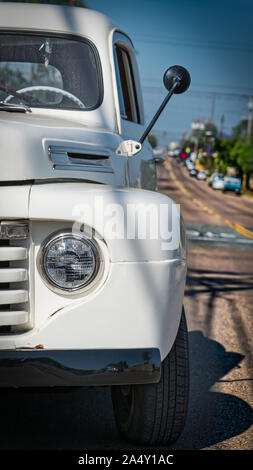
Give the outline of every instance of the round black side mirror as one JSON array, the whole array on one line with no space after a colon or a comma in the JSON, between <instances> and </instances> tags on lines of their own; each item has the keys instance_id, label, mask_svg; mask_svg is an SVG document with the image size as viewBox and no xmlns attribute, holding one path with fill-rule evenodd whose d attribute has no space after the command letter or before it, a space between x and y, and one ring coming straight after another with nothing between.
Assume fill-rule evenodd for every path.
<instances>
[{"instance_id":1,"label":"round black side mirror","mask_svg":"<svg viewBox=\"0 0 253 470\"><path fill-rule=\"evenodd\" d=\"M169 67L164 74L163 80L164 84L168 91L168 93L156 113L152 119L141 137L140 136L139 143L142 145L145 139L154 125L163 110L173 94L173 93L178 94L182 93L187 90L190 84L191 80L189 72L183 67L178 65Z\"/></svg>"},{"instance_id":2,"label":"round black side mirror","mask_svg":"<svg viewBox=\"0 0 253 470\"><path fill-rule=\"evenodd\" d=\"M163 79L164 84L169 92L173 85L174 85L176 81L178 84L174 89L174 94L178 94L182 93L186 91L190 85L191 81L191 78L189 72L183 67L178 65L174 65L174 66L169 67L164 74Z\"/></svg>"}]
</instances>

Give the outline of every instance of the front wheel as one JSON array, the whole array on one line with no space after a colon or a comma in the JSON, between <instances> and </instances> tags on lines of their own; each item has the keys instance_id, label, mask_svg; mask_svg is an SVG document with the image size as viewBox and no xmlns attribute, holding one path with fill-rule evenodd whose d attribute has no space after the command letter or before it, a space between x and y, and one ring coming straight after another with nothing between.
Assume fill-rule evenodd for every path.
<instances>
[{"instance_id":1,"label":"front wheel","mask_svg":"<svg viewBox=\"0 0 253 470\"><path fill-rule=\"evenodd\" d=\"M166 445L171 444L176 441L182 432L185 424L188 403L189 383L189 362L187 325L183 308L179 329L175 342L169 354L164 360L162 364L161 377L159 383L140 385L118 386L112 386L112 399L115 418L117 426L121 434L128 440L136 444L145 445Z\"/></svg>"}]
</instances>

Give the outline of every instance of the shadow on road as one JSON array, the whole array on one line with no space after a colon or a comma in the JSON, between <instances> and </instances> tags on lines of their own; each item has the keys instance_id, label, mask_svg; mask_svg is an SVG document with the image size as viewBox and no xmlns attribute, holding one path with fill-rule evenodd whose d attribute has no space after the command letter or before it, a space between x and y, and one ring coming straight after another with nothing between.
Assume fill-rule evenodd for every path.
<instances>
[{"instance_id":1,"label":"shadow on road","mask_svg":"<svg viewBox=\"0 0 253 470\"><path fill-rule=\"evenodd\" d=\"M237 336L241 346L241 351L246 351L247 357L247 361L251 362L252 358L252 349L249 343L248 333L245 328L244 320L240 310L240 303L235 296L238 293L248 293L248 300L250 303L253 298L253 272L223 271L218 271L207 269L192 269L188 269L185 293L185 297L194 301L194 308L197 308L197 301L203 304L204 298L206 307L205 314L205 331L208 337L212 330L212 325L214 322L214 318L217 313L217 308L215 308L216 301L221 298L225 301L225 304L230 317L231 325L237 332ZM225 256L221 259L225 262ZM196 310L195 315L198 315Z\"/></svg>"},{"instance_id":2,"label":"shadow on road","mask_svg":"<svg viewBox=\"0 0 253 470\"><path fill-rule=\"evenodd\" d=\"M1 418L0 449L139 449L122 440L117 431L114 422L109 389L83 389L61 391L49 390L2 390L0 394L0 412ZM201 331L193 331L189 333L190 343L191 373L191 385L189 409L187 421L183 435L173 447L173 449L201 449L223 441L239 434L248 429L253 422L253 413L247 403L235 396L210 391L210 387L232 369L240 366L243 356L234 352L227 352L222 345L205 337Z\"/></svg>"},{"instance_id":3,"label":"shadow on road","mask_svg":"<svg viewBox=\"0 0 253 470\"><path fill-rule=\"evenodd\" d=\"M253 272L242 272L220 271L215 271L203 269L188 269L187 282L185 296L194 296L198 294L208 293L218 297L220 292L227 292L249 290L253 290Z\"/></svg>"},{"instance_id":4,"label":"shadow on road","mask_svg":"<svg viewBox=\"0 0 253 470\"><path fill-rule=\"evenodd\" d=\"M202 449L219 443L240 434L249 428L253 423L253 412L250 406L244 401L233 395L211 391L209 389L230 371L235 368L240 368L240 362L243 360L244 356L235 352L226 351L222 344L205 337L201 331L193 331L189 333L190 343L190 360L191 370L190 399L189 408L186 426L183 435L173 447L175 449Z\"/></svg>"}]
</instances>

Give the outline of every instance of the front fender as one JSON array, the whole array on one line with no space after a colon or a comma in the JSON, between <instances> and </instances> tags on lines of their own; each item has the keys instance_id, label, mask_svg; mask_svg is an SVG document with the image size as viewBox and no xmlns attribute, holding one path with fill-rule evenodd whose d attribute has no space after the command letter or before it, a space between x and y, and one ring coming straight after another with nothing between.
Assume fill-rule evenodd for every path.
<instances>
[{"instance_id":1,"label":"front fender","mask_svg":"<svg viewBox=\"0 0 253 470\"><path fill-rule=\"evenodd\" d=\"M74 182L33 184L30 193L28 216L30 220L30 277L31 281L30 298L34 328L27 332L0 338L0 349L34 349L40 347L46 350L59 350L130 349L153 348L159 349L162 360L167 355L175 340L181 316L186 274L185 239L180 234L183 230L179 208L169 197L158 193L139 189L127 189ZM37 267L40 248L46 238L56 231L71 227L76 230L84 223L86 228L93 227L97 237L102 237L100 241L107 267L98 285L90 292L66 297L51 290L44 282ZM127 216L130 212L130 223ZM165 223L161 224L161 217Z\"/></svg>"},{"instance_id":2,"label":"front fender","mask_svg":"<svg viewBox=\"0 0 253 470\"><path fill-rule=\"evenodd\" d=\"M65 221L71 224L73 231L78 231L84 223L87 230L92 228L95 232L97 237L101 237L107 245L112 262L125 262L164 261L170 259L185 258L185 240L180 237L180 213L179 206L166 196L156 192L132 188L120 188L108 186L69 182L63 183L35 184L30 192L29 219L34 220Z\"/></svg>"}]
</instances>

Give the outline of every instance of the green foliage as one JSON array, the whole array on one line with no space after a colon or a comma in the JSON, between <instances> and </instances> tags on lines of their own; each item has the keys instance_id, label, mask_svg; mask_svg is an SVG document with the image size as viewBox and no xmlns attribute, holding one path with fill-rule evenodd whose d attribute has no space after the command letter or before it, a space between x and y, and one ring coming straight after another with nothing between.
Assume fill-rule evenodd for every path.
<instances>
[{"instance_id":1,"label":"green foliage","mask_svg":"<svg viewBox=\"0 0 253 470\"><path fill-rule=\"evenodd\" d=\"M156 148L158 143L156 136L152 134L149 134L148 137L148 141L152 147L152 148Z\"/></svg>"},{"instance_id":2,"label":"green foliage","mask_svg":"<svg viewBox=\"0 0 253 470\"><path fill-rule=\"evenodd\" d=\"M249 188L249 180L250 176L253 172L253 138L251 141L247 141L244 137L236 138L234 134L231 138L223 139L216 139L215 149L218 154L217 158L215 160L216 167L225 174L228 167L234 167L241 176L244 176L244 180L247 188Z\"/></svg>"},{"instance_id":3,"label":"green foliage","mask_svg":"<svg viewBox=\"0 0 253 470\"><path fill-rule=\"evenodd\" d=\"M188 147L191 149L192 152L194 150L195 140L190 139L186 139L185 141L184 139L181 145L182 148L185 149Z\"/></svg>"},{"instance_id":4,"label":"green foliage","mask_svg":"<svg viewBox=\"0 0 253 470\"><path fill-rule=\"evenodd\" d=\"M205 165L207 169L209 174L211 174L215 171L216 167L216 159L215 159L211 156L209 156L205 158Z\"/></svg>"},{"instance_id":5,"label":"green foliage","mask_svg":"<svg viewBox=\"0 0 253 470\"><path fill-rule=\"evenodd\" d=\"M225 174L227 170L228 167L233 167L233 166L237 167L237 163L235 158L231 154L231 152L236 141L234 139L230 138L225 138L227 139L216 139L214 149L218 154L218 155L215 162L216 164L216 168L218 168L221 172Z\"/></svg>"},{"instance_id":6,"label":"green foliage","mask_svg":"<svg viewBox=\"0 0 253 470\"><path fill-rule=\"evenodd\" d=\"M203 157L199 157L198 160L199 164L202 165L204 164L204 158Z\"/></svg>"},{"instance_id":7,"label":"green foliage","mask_svg":"<svg viewBox=\"0 0 253 470\"><path fill-rule=\"evenodd\" d=\"M231 151L231 156L236 160L237 164L241 169L243 173L248 174L253 172L253 140L252 140L248 142L241 138L241 139L237 140Z\"/></svg>"},{"instance_id":8,"label":"green foliage","mask_svg":"<svg viewBox=\"0 0 253 470\"><path fill-rule=\"evenodd\" d=\"M218 138L217 135L218 134L216 126L211 122L205 124L205 129L199 133L193 129L191 136L186 139L182 142L182 147L186 147L186 144L190 146L198 136L198 149L202 148L209 154L208 147L211 147L211 153L215 152L218 156L214 159L211 155L207 155L204 160L200 158L199 162L204 164L210 173L214 172L216 168L225 175L229 167L233 167L242 178L243 176L244 187L249 188L249 183L250 177L253 173L253 135L250 141L247 140L248 119L244 119L239 122L238 125L233 128L232 136L227 138Z\"/></svg>"},{"instance_id":9,"label":"green foliage","mask_svg":"<svg viewBox=\"0 0 253 470\"><path fill-rule=\"evenodd\" d=\"M217 134L217 128L215 124L211 122L207 122L205 125L204 135L205 133L205 136L207 132L212 133L212 137L213 136L215 137Z\"/></svg>"},{"instance_id":10,"label":"green foliage","mask_svg":"<svg viewBox=\"0 0 253 470\"><path fill-rule=\"evenodd\" d=\"M232 135L233 139L234 138L246 137L247 134L248 120L246 119L242 120L241 120L239 124L233 128Z\"/></svg>"}]
</instances>

